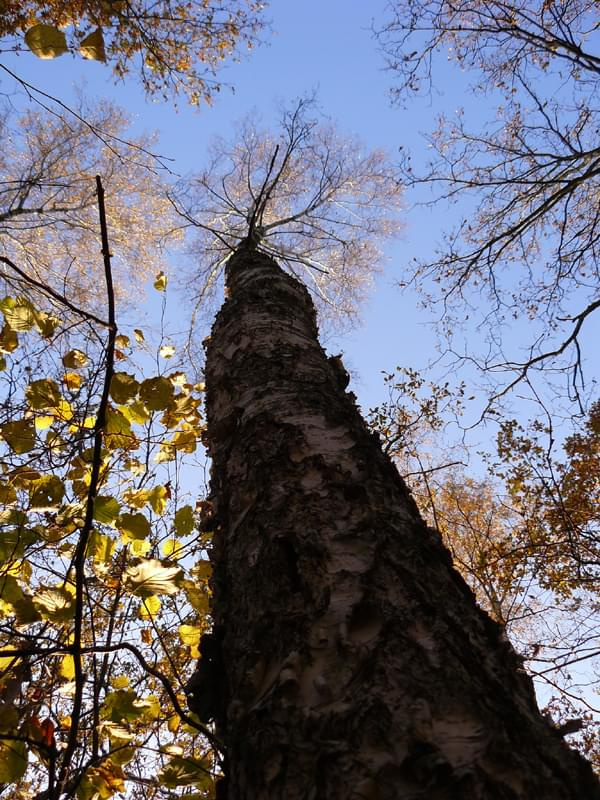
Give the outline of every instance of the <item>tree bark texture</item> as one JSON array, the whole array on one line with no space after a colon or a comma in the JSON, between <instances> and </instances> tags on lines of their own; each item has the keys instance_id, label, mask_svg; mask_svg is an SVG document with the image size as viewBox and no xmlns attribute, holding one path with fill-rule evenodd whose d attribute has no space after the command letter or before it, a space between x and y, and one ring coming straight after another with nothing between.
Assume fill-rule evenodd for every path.
<instances>
[{"instance_id":1,"label":"tree bark texture","mask_svg":"<svg viewBox=\"0 0 600 800\"><path fill-rule=\"evenodd\" d=\"M246 243L231 258L227 269L228 297L218 315L207 348L207 441L212 462L211 506L202 525L213 530L213 633L202 641L204 664L190 703L205 719L214 718L227 752L226 779L219 783L219 797L235 800L588 800L600 797L599 785L588 763L568 747L538 711L530 679L499 626L477 607L472 593L454 568L437 532L425 526L407 488L359 414L339 360L328 359L319 343L313 304L306 289L267 256Z\"/></svg>"}]
</instances>

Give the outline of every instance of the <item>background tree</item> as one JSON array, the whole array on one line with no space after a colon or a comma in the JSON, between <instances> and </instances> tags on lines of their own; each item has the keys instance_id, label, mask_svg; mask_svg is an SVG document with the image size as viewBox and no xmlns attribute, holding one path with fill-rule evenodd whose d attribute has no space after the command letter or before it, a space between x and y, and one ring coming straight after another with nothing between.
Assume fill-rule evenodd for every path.
<instances>
[{"instance_id":1,"label":"background tree","mask_svg":"<svg viewBox=\"0 0 600 800\"><path fill-rule=\"evenodd\" d=\"M151 151L153 141L148 137L138 137L129 141L125 139L128 121L123 111L108 101L82 102L76 116L64 111L59 115L48 110L29 110L18 117L7 105L0 120L0 134L3 144L0 160L0 253L26 272L29 281L33 279L74 300L83 299L88 307L106 304L101 262L88 256L96 250L98 212L94 176L100 172L111 199L107 219L115 252L118 278L115 282L116 295L123 300L134 286L137 297L141 286L160 270L169 229L174 226L159 163ZM20 276L3 263L3 279L19 290Z\"/></svg>"},{"instance_id":2,"label":"background tree","mask_svg":"<svg viewBox=\"0 0 600 800\"><path fill-rule=\"evenodd\" d=\"M261 14L266 3L249 0L215 0L211 2L180 3L173 0L129 0L70 2L51 0L9 0L4 3L0 29L0 36L11 37L7 44L18 50L28 48L41 58L53 58L69 51L79 51L84 57L108 62L119 79L133 71L148 94L167 96L185 95L191 103L208 102L221 87L215 75L224 60L234 55L241 42L251 48L263 24Z\"/></svg>"},{"instance_id":3,"label":"background tree","mask_svg":"<svg viewBox=\"0 0 600 800\"><path fill-rule=\"evenodd\" d=\"M254 113L241 123L233 141L216 140L212 147L210 165L203 172L182 182L173 196L173 203L184 220L183 226L194 233L193 253L203 269L200 275L202 299L214 288L228 258L245 236L251 237L262 251L278 258L292 274L303 278L319 302L320 306L351 315L363 296L382 257L381 248L386 238L398 232L401 188L383 151L365 152L358 141L340 134L333 125L318 122L312 99L302 99L290 110L282 110L277 131L260 129Z\"/></svg>"},{"instance_id":4,"label":"background tree","mask_svg":"<svg viewBox=\"0 0 600 800\"><path fill-rule=\"evenodd\" d=\"M487 332L485 352L468 352L496 383L491 402L517 383L534 377L543 368L546 381L555 369L567 370L569 393L577 400L583 387L581 347L586 323L600 305L600 276L598 266L598 119L597 96L600 72L598 4L585 0L566 2L447 2L443 0L396 0L390 4L390 20L378 34L398 82L394 96L400 101L418 92L435 88L440 57L452 61L471 78L471 88L476 94L489 96L495 110L485 119L485 104L478 104L476 115L461 111L449 118L440 115L437 128L427 137L432 157L424 169L412 168L410 158L404 161L404 179L412 186L424 184L433 188L434 201L465 202L460 222L447 236L437 255L420 259L406 279L443 301L443 314L452 350L452 333L468 313ZM522 318L527 345L515 353L501 331L516 326Z\"/></svg>"},{"instance_id":5,"label":"background tree","mask_svg":"<svg viewBox=\"0 0 600 800\"><path fill-rule=\"evenodd\" d=\"M528 432L513 419L501 423L496 459L487 457L487 469L476 480L467 468L469 449L465 444L448 447L446 431L454 420L459 422L463 409L463 387L431 384L413 370L400 370L385 377L389 398L369 413L369 421L406 480L424 518L439 530L455 565L474 592L480 605L499 622L536 681L539 697L555 724L576 736L570 740L597 764L598 707L595 702L598 650L597 588L595 579L594 538L597 466L594 461L597 448L594 413L590 417L586 433L575 435L565 442L566 462L558 462L547 449L548 428L537 421Z\"/></svg>"}]
</instances>

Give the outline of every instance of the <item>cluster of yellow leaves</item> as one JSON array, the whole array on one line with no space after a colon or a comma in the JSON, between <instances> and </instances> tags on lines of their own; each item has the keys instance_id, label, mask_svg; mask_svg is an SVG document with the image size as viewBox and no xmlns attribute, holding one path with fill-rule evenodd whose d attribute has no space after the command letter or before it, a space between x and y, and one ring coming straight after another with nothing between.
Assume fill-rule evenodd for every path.
<instances>
[{"instance_id":1,"label":"cluster of yellow leaves","mask_svg":"<svg viewBox=\"0 0 600 800\"><path fill-rule=\"evenodd\" d=\"M182 709L186 705L183 686L199 654L199 640L208 623L209 570L193 504L175 500L169 469L194 453L203 428L200 386L189 383L181 371L142 379L126 367L112 375L100 463L100 490L93 502L93 526L86 550L84 608L80 610L72 558L85 521L94 456L92 444L103 371L102 349L69 319L39 308L38 300L23 296L0 299L3 318L0 381L10 402L3 407L0 427L0 651L23 650L19 655L0 657L0 781L33 793L46 785L50 761L58 768L72 722L70 709L77 679L76 661L71 648L78 610L82 615L86 691L78 730L76 763L89 763L92 750L101 746L107 756L79 775L78 800L106 799L127 789L126 763L134 774L152 774L170 788L193 786L203 797L211 796L213 773L207 742L180 719L163 684L129 649L118 649L124 640L171 684ZM117 339L118 364L133 364L132 339L143 344L144 333L137 329L132 338L121 334ZM164 291L167 279L157 276L157 289Z\"/></svg>"}]
</instances>

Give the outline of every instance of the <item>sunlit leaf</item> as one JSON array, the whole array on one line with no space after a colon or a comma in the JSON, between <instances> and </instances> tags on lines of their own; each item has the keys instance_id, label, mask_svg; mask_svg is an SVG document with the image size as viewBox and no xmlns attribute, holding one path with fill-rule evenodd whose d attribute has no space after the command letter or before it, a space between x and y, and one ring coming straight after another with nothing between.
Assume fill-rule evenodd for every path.
<instances>
[{"instance_id":1,"label":"sunlit leaf","mask_svg":"<svg viewBox=\"0 0 600 800\"><path fill-rule=\"evenodd\" d=\"M141 329L134 329L134 335L137 343L140 344L144 342L145 340L143 332Z\"/></svg>"},{"instance_id":2,"label":"sunlit leaf","mask_svg":"<svg viewBox=\"0 0 600 800\"><path fill-rule=\"evenodd\" d=\"M102 707L102 717L111 721L119 724L136 720L143 712L143 708L135 704L138 699L135 690L121 689L107 694Z\"/></svg>"},{"instance_id":3,"label":"sunlit leaf","mask_svg":"<svg viewBox=\"0 0 600 800\"><path fill-rule=\"evenodd\" d=\"M115 337L115 343L118 348L122 348L124 349L130 347L130 341L129 337L123 334L121 334Z\"/></svg>"},{"instance_id":4,"label":"sunlit leaf","mask_svg":"<svg viewBox=\"0 0 600 800\"><path fill-rule=\"evenodd\" d=\"M164 272L160 271L157 275L154 281L153 285L156 290L161 292L165 291L167 284L167 278Z\"/></svg>"},{"instance_id":5,"label":"sunlit leaf","mask_svg":"<svg viewBox=\"0 0 600 800\"><path fill-rule=\"evenodd\" d=\"M147 559L127 568L125 572L125 586L128 591L141 597L148 597L152 595L174 594L179 591L178 583L184 573L178 566L166 566L160 561L156 559Z\"/></svg>"},{"instance_id":6,"label":"sunlit leaf","mask_svg":"<svg viewBox=\"0 0 600 800\"><path fill-rule=\"evenodd\" d=\"M101 523L114 526L115 521L119 513L120 507L119 503L114 497L108 496L96 496L94 503L94 519Z\"/></svg>"},{"instance_id":7,"label":"sunlit leaf","mask_svg":"<svg viewBox=\"0 0 600 800\"><path fill-rule=\"evenodd\" d=\"M175 433L171 441L172 444L178 451L186 453L191 453L195 452L197 445L197 439L194 431L187 430L183 431L179 431Z\"/></svg>"},{"instance_id":8,"label":"sunlit leaf","mask_svg":"<svg viewBox=\"0 0 600 800\"><path fill-rule=\"evenodd\" d=\"M89 360L86 354L80 350L74 349L65 354L62 359L63 365L68 369L79 369L84 367L88 364Z\"/></svg>"},{"instance_id":9,"label":"sunlit leaf","mask_svg":"<svg viewBox=\"0 0 600 800\"><path fill-rule=\"evenodd\" d=\"M24 37L25 42L29 49L40 59L53 59L67 52L68 50L65 34L56 27L42 23L38 23L27 30Z\"/></svg>"},{"instance_id":10,"label":"sunlit leaf","mask_svg":"<svg viewBox=\"0 0 600 800\"><path fill-rule=\"evenodd\" d=\"M163 543L162 548L164 558L176 560L180 558L184 555L184 546L181 541L174 539L169 539Z\"/></svg>"},{"instance_id":11,"label":"sunlit leaf","mask_svg":"<svg viewBox=\"0 0 600 800\"><path fill-rule=\"evenodd\" d=\"M125 789L124 774L120 765L113 762L112 760L105 759L100 766L87 769L76 790L76 797L80 800L107 800L117 793L122 793Z\"/></svg>"},{"instance_id":12,"label":"sunlit leaf","mask_svg":"<svg viewBox=\"0 0 600 800\"><path fill-rule=\"evenodd\" d=\"M139 614L142 619L147 620L153 620L159 612L161 607L161 601L159 597L151 596L144 599L141 604Z\"/></svg>"},{"instance_id":13,"label":"sunlit leaf","mask_svg":"<svg viewBox=\"0 0 600 800\"><path fill-rule=\"evenodd\" d=\"M0 301L0 309L3 313L7 325L14 331L23 332L29 331L34 327L36 320L35 308L28 299L21 297L16 298L6 297Z\"/></svg>"},{"instance_id":14,"label":"sunlit leaf","mask_svg":"<svg viewBox=\"0 0 600 800\"><path fill-rule=\"evenodd\" d=\"M165 513L167 500L169 496L169 492L166 486L161 485L157 485L150 490L148 494L148 501L152 509L156 514L161 515Z\"/></svg>"},{"instance_id":15,"label":"sunlit leaf","mask_svg":"<svg viewBox=\"0 0 600 800\"><path fill-rule=\"evenodd\" d=\"M77 373L73 372L66 372L63 376L62 381L68 390L72 392L76 392L80 389L83 382L82 376Z\"/></svg>"},{"instance_id":16,"label":"sunlit leaf","mask_svg":"<svg viewBox=\"0 0 600 800\"><path fill-rule=\"evenodd\" d=\"M123 542L128 543L137 539L143 539L150 535L151 529L150 523L146 517L140 513L124 513L119 516L115 523L117 528L123 535Z\"/></svg>"},{"instance_id":17,"label":"sunlit leaf","mask_svg":"<svg viewBox=\"0 0 600 800\"><path fill-rule=\"evenodd\" d=\"M75 606L74 599L71 593L62 587L46 587L39 590L33 595L33 602L42 617L56 623L66 622L73 618L75 611Z\"/></svg>"},{"instance_id":18,"label":"sunlit leaf","mask_svg":"<svg viewBox=\"0 0 600 800\"><path fill-rule=\"evenodd\" d=\"M162 345L159 350L159 354L162 358L169 359L174 355L176 351L174 345Z\"/></svg>"},{"instance_id":19,"label":"sunlit leaf","mask_svg":"<svg viewBox=\"0 0 600 800\"><path fill-rule=\"evenodd\" d=\"M80 44L79 51L82 56L86 59L94 60L104 62L106 61L106 57L103 34L101 28L97 28L97 29L84 38Z\"/></svg>"},{"instance_id":20,"label":"sunlit leaf","mask_svg":"<svg viewBox=\"0 0 600 800\"><path fill-rule=\"evenodd\" d=\"M70 681L75 678L75 668L74 659L72 655L66 654L62 659L60 665L60 672L61 676Z\"/></svg>"},{"instance_id":21,"label":"sunlit leaf","mask_svg":"<svg viewBox=\"0 0 600 800\"><path fill-rule=\"evenodd\" d=\"M183 644L192 647L198 645L203 632L199 627L185 624L179 625L179 635Z\"/></svg>"}]
</instances>

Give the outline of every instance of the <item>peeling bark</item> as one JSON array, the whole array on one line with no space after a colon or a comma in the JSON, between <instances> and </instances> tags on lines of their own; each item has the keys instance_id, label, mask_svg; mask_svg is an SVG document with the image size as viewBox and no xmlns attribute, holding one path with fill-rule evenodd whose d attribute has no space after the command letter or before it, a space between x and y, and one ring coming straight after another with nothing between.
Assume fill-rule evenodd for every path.
<instances>
[{"instance_id":1,"label":"peeling bark","mask_svg":"<svg viewBox=\"0 0 600 800\"><path fill-rule=\"evenodd\" d=\"M455 570L438 534L425 526L404 483L359 414L339 364L327 358L318 341L314 309L307 290L267 256L245 244L231 258L228 267L229 296L218 315L207 348L206 378L209 452L212 459L211 496L213 513L203 524L213 530L213 631L211 645L215 696L207 705L227 750L226 779L220 783L219 796L233 800L387 800L395 798L441 800L586 800L600 797L600 789L589 765L565 744L538 711L530 679L499 626L477 607L473 594ZM211 687L198 687L196 701Z\"/></svg>"}]
</instances>

